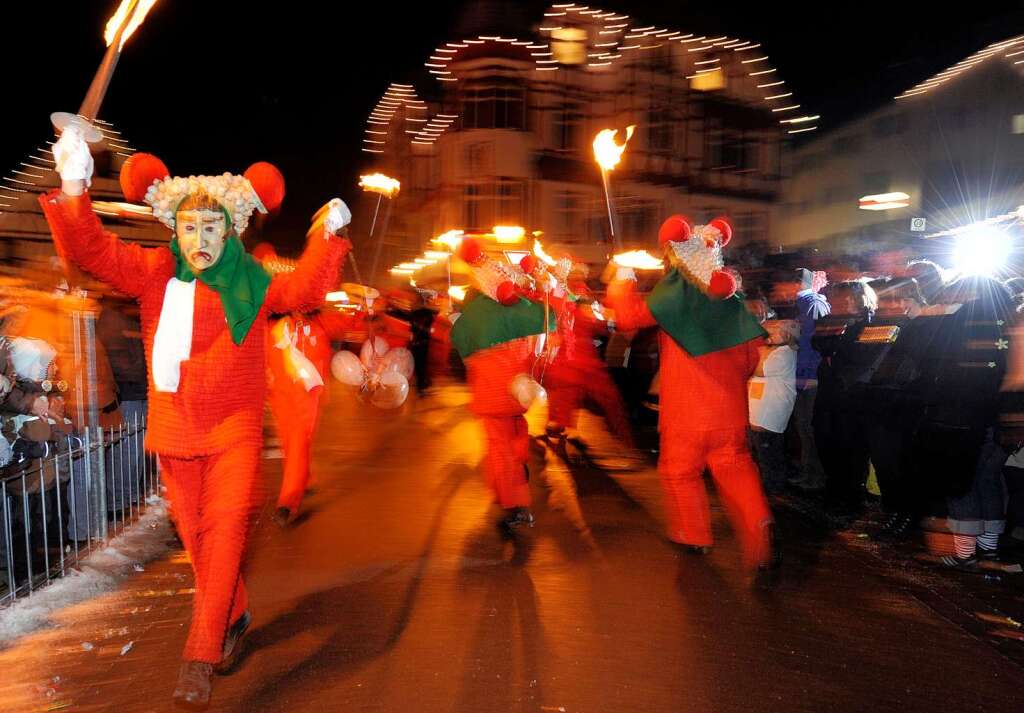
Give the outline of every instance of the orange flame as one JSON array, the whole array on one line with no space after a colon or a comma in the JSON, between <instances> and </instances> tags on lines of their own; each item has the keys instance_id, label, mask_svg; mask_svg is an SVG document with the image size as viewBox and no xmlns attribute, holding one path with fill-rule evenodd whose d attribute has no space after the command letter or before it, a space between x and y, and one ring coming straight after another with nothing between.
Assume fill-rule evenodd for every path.
<instances>
[{"instance_id":1,"label":"orange flame","mask_svg":"<svg viewBox=\"0 0 1024 713\"><path fill-rule=\"evenodd\" d=\"M606 129L599 132L593 142L593 147L595 158L603 171L610 171L620 162L622 154L635 129L635 125L631 125L626 128L625 141L620 145L616 143L615 138L618 132L613 129Z\"/></svg>"},{"instance_id":2,"label":"orange flame","mask_svg":"<svg viewBox=\"0 0 1024 713\"><path fill-rule=\"evenodd\" d=\"M380 173L378 173L360 176L359 186L363 188L365 191L378 193L386 197L391 198L400 191L400 181Z\"/></svg>"},{"instance_id":3,"label":"orange flame","mask_svg":"<svg viewBox=\"0 0 1024 713\"><path fill-rule=\"evenodd\" d=\"M634 250L616 254L613 258L615 264L621 267L626 267L643 270L655 270L663 268L663 262L652 256L645 250Z\"/></svg>"},{"instance_id":4,"label":"orange flame","mask_svg":"<svg viewBox=\"0 0 1024 713\"><path fill-rule=\"evenodd\" d=\"M545 252L541 243L540 240L535 239L533 249L533 254L545 263L550 266L556 265L556 261Z\"/></svg>"},{"instance_id":5,"label":"orange flame","mask_svg":"<svg viewBox=\"0 0 1024 713\"><path fill-rule=\"evenodd\" d=\"M118 49L122 48L128 39L143 22L150 9L155 5L156 0L122 0L116 12L107 22L104 35L105 41L108 47L113 43L119 29L127 22L123 31Z\"/></svg>"}]
</instances>

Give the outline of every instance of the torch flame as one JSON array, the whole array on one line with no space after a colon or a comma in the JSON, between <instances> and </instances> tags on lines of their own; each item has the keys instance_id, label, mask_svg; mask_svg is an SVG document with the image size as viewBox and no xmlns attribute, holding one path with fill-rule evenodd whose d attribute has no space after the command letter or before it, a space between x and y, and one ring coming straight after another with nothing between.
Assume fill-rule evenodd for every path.
<instances>
[{"instance_id":1,"label":"torch flame","mask_svg":"<svg viewBox=\"0 0 1024 713\"><path fill-rule=\"evenodd\" d=\"M453 252L457 250L462 241L464 231L460 230L450 230L431 240L431 242L446 246Z\"/></svg>"},{"instance_id":2,"label":"torch flame","mask_svg":"<svg viewBox=\"0 0 1024 713\"><path fill-rule=\"evenodd\" d=\"M657 270L663 268L663 262L649 254L646 250L634 250L618 254L613 257L613 261L620 267L626 267L643 270Z\"/></svg>"},{"instance_id":3,"label":"torch flame","mask_svg":"<svg viewBox=\"0 0 1024 713\"><path fill-rule=\"evenodd\" d=\"M378 193L388 198L392 198L400 191L400 181L379 173L360 176L359 186L365 191Z\"/></svg>"},{"instance_id":4,"label":"torch flame","mask_svg":"<svg viewBox=\"0 0 1024 713\"><path fill-rule=\"evenodd\" d=\"M541 242L535 239L533 249L533 254L549 266L556 266L556 261L545 252Z\"/></svg>"},{"instance_id":5,"label":"torch flame","mask_svg":"<svg viewBox=\"0 0 1024 713\"><path fill-rule=\"evenodd\" d=\"M635 125L631 125L626 128L626 137L624 142L620 145L614 141L618 131L613 129L606 129L599 132L595 138L593 144L594 155L602 170L607 171L614 169L618 164L629 140L634 132Z\"/></svg>"},{"instance_id":6,"label":"torch flame","mask_svg":"<svg viewBox=\"0 0 1024 713\"><path fill-rule=\"evenodd\" d=\"M497 242L502 243L517 243L521 241L525 234L525 229L520 226L510 226L498 225L493 227L492 232Z\"/></svg>"},{"instance_id":7,"label":"torch flame","mask_svg":"<svg viewBox=\"0 0 1024 713\"><path fill-rule=\"evenodd\" d=\"M107 23L105 28L104 39L108 47L113 43L119 29L127 22L122 33L118 50L122 49L127 40L143 22L148 12L155 4L157 0L122 0L117 10Z\"/></svg>"}]
</instances>

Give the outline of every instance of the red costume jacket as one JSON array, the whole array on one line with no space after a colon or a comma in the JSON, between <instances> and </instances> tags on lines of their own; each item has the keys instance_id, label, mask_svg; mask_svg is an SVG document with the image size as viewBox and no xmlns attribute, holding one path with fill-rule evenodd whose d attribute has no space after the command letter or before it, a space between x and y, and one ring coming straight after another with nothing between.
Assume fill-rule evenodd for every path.
<instances>
[{"instance_id":1,"label":"red costume jacket","mask_svg":"<svg viewBox=\"0 0 1024 713\"><path fill-rule=\"evenodd\" d=\"M694 357L683 350L667 332L660 330L660 412L659 429L702 431L732 428L746 429L748 422L747 382L757 366L759 358L758 347L764 343L762 338L753 339L729 348ZM608 286L608 297L615 310L616 323L625 331L657 325L656 321L645 302L636 291L633 281L615 281Z\"/></svg>"},{"instance_id":2,"label":"red costume jacket","mask_svg":"<svg viewBox=\"0 0 1024 713\"><path fill-rule=\"evenodd\" d=\"M318 236L311 240L294 273L274 275L259 314L240 346L233 343L218 293L200 282L196 285L191 357L181 363L181 378L177 393L156 391L151 368L148 387L149 415L146 448L168 457L185 458L221 453L242 442L259 442L262 438L263 407L266 394L266 334L269 314L316 309L333 283L351 243L339 238L322 239ZM56 190L39 197L59 252L112 287L138 300L147 361L151 363L153 342L161 313L167 281L175 275L175 260L168 247L148 248L120 241L115 234L105 230L92 210L88 194L73 198Z\"/></svg>"}]
</instances>

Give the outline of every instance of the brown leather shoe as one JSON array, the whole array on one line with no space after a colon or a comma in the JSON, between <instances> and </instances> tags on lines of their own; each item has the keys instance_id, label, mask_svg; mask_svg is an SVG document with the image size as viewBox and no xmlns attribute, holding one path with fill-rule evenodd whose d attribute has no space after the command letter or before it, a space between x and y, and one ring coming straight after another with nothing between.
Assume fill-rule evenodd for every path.
<instances>
[{"instance_id":1,"label":"brown leather shoe","mask_svg":"<svg viewBox=\"0 0 1024 713\"><path fill-rule=\"evenodd\" d=\"M247 609L229 629L225 638L223 649L222 659L214 668L215 673L223 675L229 673L237 662L241 649L240 642L250 625L252 620L251 614Z\"/></svg>"},{"instance_id":2,"label":"brown leather shoe","mask_svg":"<svg viewBox=\"0 0 1024 713\"><path fill-rule=\"evenodd\" d=\"M211 680L213 665L208 663L196 661L187 661L182 663L176 688L173 694L173 699L177 705L191 710L205 710L209 703L212 684Z\"/></svg>"}]
</instances>

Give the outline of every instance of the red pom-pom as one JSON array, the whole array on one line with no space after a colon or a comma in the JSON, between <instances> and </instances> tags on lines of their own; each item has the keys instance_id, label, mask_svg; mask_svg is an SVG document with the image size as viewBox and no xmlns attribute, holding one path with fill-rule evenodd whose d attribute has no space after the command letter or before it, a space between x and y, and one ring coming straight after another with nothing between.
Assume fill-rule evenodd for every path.
<instances>
[{"instance_id":1,"label":"red pom-pom","mask_svg":"<svg viewBox=\"0 0 1024 713\"><path fill-rule=\"evenodd\" d=\"M527 274L531 275L537 267L538 259L533 255L526 255L521 260L519 264L521 269Z\"/></svg>"},{"instance_id":2,"label":"red pom-pom","mask_svg":"<svg viewBox=\"0 0 1024 713\"><path fill-rule=\"evenodd\" d=\"M726 217L720 216L710 221L709 225L718 230L721 234L721 244L723 248L729 243L732 237L732 229L731 225Z\"/></svg>"},{"instance_id":3,"label":"red pom-pom","mask_svg":"<svg viewBox=\"0 0 1024 713\"><path fill-rule=\"evenodd\" d=\"M475 264L481 260L484 256L483 249L478 241L472 238L466 237L461 242L458 251L459 257L466 262L471 264Z\"/></svg>"},{"instance_id":4,"label":"red pom-pom","mask_svg":"<svg viewBox=\"0 0 1024 713\"><path fill-rule=\"evenodd\" d=\"M169 171L164 163L154 155L147 153L135 153L126 160L121 169L119 178L123 195L128 202L137 203L143 202L147 191L154 181L169 177Z\"/></svg>"},{"instance_id":5,"label":"red pom-pom","mask_svg":"<svg viewBox=\"0 0 1024 713\"><path fill-rule=\"evenodd\" d=\"M683 215L674 215L664 221L660 229L658 237L660 246L668 242L684 242L690 238L692 231L689 219Z\"/></svg>"},{"instance_id":6,"label":"red pom-pom","mask_svg":"<svg viewBox=\"0 0 1024 713\"><path fill-rule=\"evenodd\" d=\"M275 248L269 243L265 242L261 242L253 248L250 254L255 259L259 261L271 260L277 257Z\"/></svg>"},{"instance_id":7,"label":"red pom-pom","mask_svg":"<svg viewBox=\"0 0 1024 713\"><path fill-rule=\"evenodd\" d=\"M248 180L268 211L274 211L281 205L285 196L285 181L283 175L274 165L267 162L258 162L253 164L245 171L244 176Z\"/></svg>"},{"instance_id":8,"label":"red pom-pom","mask_svg":"<svg viewBox=\"0 0 1024 713\"><path fill-rule=\"evenodd\" d=\"M504 281L498 285L495 296L498 302L506 306L510 306L514 304L518 301L519 295L515 285L510 281Z\"/></svg>"},{"instance_id":9,"label":"red pom-pom","mask_svg":"<svg viewBox=\"0 0 1024 713\"><path fill-rule=\"evenodd\" d=\"M737 287L734 277L726 271L716 271L712 275L709 285L708 292L709 296L718 299L725 299L735 294Z\"/></svg>"}]
</instances>

